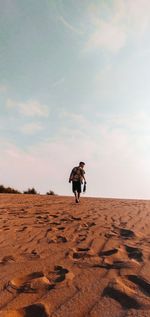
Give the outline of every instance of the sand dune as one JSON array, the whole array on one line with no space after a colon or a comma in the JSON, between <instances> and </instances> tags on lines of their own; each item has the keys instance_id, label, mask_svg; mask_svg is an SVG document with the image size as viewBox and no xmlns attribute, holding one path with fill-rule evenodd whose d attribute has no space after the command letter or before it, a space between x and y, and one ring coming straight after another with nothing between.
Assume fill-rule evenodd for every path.
<instances>
[{"instance_id":1,"label":"sand dune","mask_svg":"<svg viewBox=\"0 0 150 317\"><path fill-rule=\"evenodd\" d=\"M80 204L75 204L73 197L29 195L0 195L0 316L7 317L101 317L150 317L150 201L88 198L82 198Z\"/></svg>"}]
</instances>

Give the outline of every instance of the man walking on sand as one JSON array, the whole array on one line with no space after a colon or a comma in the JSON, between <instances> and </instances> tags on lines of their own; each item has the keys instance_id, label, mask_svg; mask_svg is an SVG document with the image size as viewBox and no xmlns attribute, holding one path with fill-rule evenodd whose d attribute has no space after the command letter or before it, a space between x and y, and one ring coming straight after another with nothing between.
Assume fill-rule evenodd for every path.
<instances>
[{"instance_id":1,"label":"man walking on sand","mask_svg":"<svg viewBox=\"0 0 150 317\"><path fill-rule=\"evenodd\" d=\"M78 203L79 203L80 199L81 190L81 186L83 183L83 179L86 186L86 182L84 174L85 174L84 168L85 164L84 162L80 162L79 165L79 166L73 168L70 175L69 179L69 183L72 182L72 190L75 196L75 202Z\"/></svg>"}]
</instances>

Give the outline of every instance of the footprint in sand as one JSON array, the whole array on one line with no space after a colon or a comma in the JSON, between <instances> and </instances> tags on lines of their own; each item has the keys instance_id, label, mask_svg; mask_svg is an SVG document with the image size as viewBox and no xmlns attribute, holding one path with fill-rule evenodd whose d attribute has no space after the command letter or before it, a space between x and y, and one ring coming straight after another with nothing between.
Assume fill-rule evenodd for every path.
<instances>
[{"instance_id":1,"label":"footprint in sand","mask_svg":"<svg viewBox=\"0 0 150 317\"><path fill-rule=\"evenodd\" d=\"M134 288L133 287L132 289L133 285L129 285L127 286L123 281L118 278L119 279L116 279L112 280L104 290L102 296L109 297L119 302L123 309L134 309L139 310L137 309L145 308L150 309L150 303L147 297L144 298L138 294Z\"/></svg>"},{"instance_id":2,"label":"footprint in sand","mask_svg":"<svg viewBox=\"0 0 150 317\"><path fill-rule=\"evenodd\" d=\"M99 256L103 256L101 257L106 256L110 256L118 252L118 249L116 248L112 248L114 249L104 251L100 251Z\"/></svg>"},{"instance_id":3,"label":"footprint in sand","mask_svg":"<svg viewBox=\"0 0 150 317\"><path fill-rule=\"evenodd\" d=\"M39 258L40 258L40 256L37 252L36 250L32 250L32 251L28 253L28 252L20 254L28 260L35 260Z\"/></svg>"},{"instance_id":4,"label":"footprint in sand","mask_svg":"<svg viewBox=\"0 0 150 317\"><path fill-rule=\"evenodd\" d=\"M58 230L63 231L65 230L65 227L61 226L57 228Z\"/></svg>"},{"instance_id":5,"label":"footprint in sand","mask_svg":"<svg viewBox=\"0 0 150 317\"><path fill-rule=\"evenodd\" d=\"M127 261L120 261L122 260L115 261L115 260L110 263L107 260L105 261L103 263L99 264L94 264L93 267L95 267L104 268L108 270L113 269L118 269L116 270L123 269L128 269L133 268L135 267L135 263L134 263Z\"/></svg>"},{"instance_id":6,"label":"footprint in sand","mask_svg":"<svg viewBox=\"0 0 150 317\"><path fill-rule=\"evenodd\" d=\"M129 269L137 266L137 264L134 260L133 262L133 256L129 262L128 257L124 248L113 248L113 249L102 251L100 251L99 256L102 260L102 262L93 266L98 267L109 269L107 270L114 269L122 269L126 268Z\"/></svg>"},{"instance_id":7,"label":"footprint in sand","mask_svg":"<svg viewBox=\"0 0 150 317\"><path fill-rule=\"evenodd\" d=\"M29 227L27 226L23 226L23 227L16 231L17 232L23 232Z\"/></svg>"},{"instance_id":8,"label":"footprint in sand","mask_svg":"<svg viewBox=\"0 0 150 317\"><path fill-rule=\"evenodd\" d=\"M113 231L109 230L111 231L105 233L104 236L109 239L110 238L118 236L116 235L118 234L114 231Z\"/></svg>"},{"instance_id":9,"label":"footprint in sand","mask_svg":"<svg viewBox=\"0 0 150 317\"><path fill-rule=\"evenodd\" d=\"M60 220L59 222L57 222L53 221L55 222L50 222L50 225L54 225L57 226L61 225L61 224Z\"/></svg>"},{"instance_id":10,"label":"footprint in sand","mask_svg":"<svg viewBox=\"0 0 150 317\"><path fill-rule=\"evenodd\" d=\"M96 225L95 222L88 222L86 223L80 224L78 230L79 231L87 230L88 231L91 227Z\"/></svg>"},{"instance_id":11,"label":"footprint in sand","mask_svg":"<svg viewBox=\"0 0 150 317\"><path fill-rule=\"evenodd\" d=\"M51 214L50 217L57 218L58 218L58 215Z\"/></svg>"},{"instance_id":12,"label":"footprint in sand","mask_svg":"<svg viewBox=\"0 0 150 317\"><path fill-rule=\"evenodd\" d=\"M10 227L6 225L4 225L3 228L4 231L10 230Z\"/></svg>"},{"instance_id":13,"label":"footprint in sand","mask_svg":"<svg viewBox=\"0 0 150 317\"><path fill-rule=\"evenodd\" d=\"M6 311L8 312L2 311L0 314L0 316L7 317L49 317L49 315L45 306L42 304L37 303L37 304L30 305L17 310L12 310Z\"/></svg>"},{"instance_id":14,"label":"footprint in sand","mask_svg":"<svg viewBox=\"0 0 150 317\"><path fill-rule=\"evenodd\" d=\"M141 250L139 248L131 246L125 245L126 250L128 254L128 256L130 259L134 259L138 261L139 262L143 262L143 254Z\"/></svg>"},{"instance_id":15,"label":"footprint in sand","mask_svg":"<svg viewBox=\"0 0 150 317\"><path fill-rule=\"evenodd\" d=\"M120 234L121 238L126 239L134 238L135 236L135 235L134 231L127 229L121 228L120 230Z\"/></svg>"},{"instance_id":16,"label":"footprint in sand","mask_svg":"<svg viewBox=\"0 0 150 317\"><path fill-rule=\"evenodd\" d=\"M43 223L44 224L50 221L47 215L45 216L37 215L36 218L36 223L41 224Z\"/></svg>"},{"instance_id":17,"label":"footprint in sand","mask_svg":"<svg viewBox=\"0 0 150 317\"><path fill-rule=\"evenodd\" d=\"M54 285L61 282L65 281L70 282L73 280L74 276L74 274L67 269L62 267L63 266L56 266L55 265L54 270L55 271L49 272L49 278L53 283Z\"/></svg>"},{"instance_id":18,"label":"footprint in sand","mask_svg":"<svg viewBox=\"0 0 150 317\"><path fill-rule=\"evenodd\" d=\"M135 275L129 275L127 276L130 281L139 286L140 290L145 294L148 296L150 296L150 282L143 278L143 277Z\"/></svg>"},{"instance_id":19,"label":"footprint in sand","mask_svg":"<svg viewBox=\"0 0 150 317\"><path fill-rule=\"evenodd\" d=\"M64 236L57 236L57 243L66 243L68 241L66 237Z\"/></svg>"},{"instance_id":20,"label":"footprint in sand","mask_svg":"<svg viewBox=\"0 0 150 317\"><path fill-rule=\"evenodd\" d=\"M76 243L78 244L86 240L87 236L87 232L86 234L82 233L84 234L79 234L77 238L75 238Z\"/></svg>"},{"instance_id":21,"label":"footprint in sand","mask_svg":"<svg viewBox=\"0 0 150 317\"><path fill-rule=\"evenodd\" d=\"M81 217L79 217L71 216L71 219L76 221L80 221L81 219Z\"/></svg>"},{"instance_id":22,"label":"footprint in sand","mask_svg":"<svg viewBox=\"0 0 150 317\"><path fill-rule=\"evenodd\" d=\"M26 275L21 276L13 279L6 284L5 287L10 293L36 293L39 291L44 290L51 290L53 287L49 280L43 273L44 272L33 272L33 273Z\"/></svg>"},{"instance_id":23,"label":"footprint in sand","mask_svg":"<svg viewBox=\"0 0 150 317\"><path fill-rule=\"evenodd\" d=\"M45 236L46 238L51 230L52 232L52 228L48 228L45 233Z\"/></svg>"},{"instance_id":24,"label":"footprint in sand","mask_svg":"<svg viewBox=\"0 0 150 317\"><path fill-rule=\"evenodd\" d=\"M71 258L75 260L84 259L85 257L89 257L91 255L87 253L90 251L90 248L86 247L84 248L78 247L80 248L75 248L70 250L67 255L71 256Z\"/></svg>"},{"instance_id":25,"label":"footprint in sand","mask_svg":"<svg viewBox=\"0 0 150 317\"><path fill-rule=\"evenodd\" d=\"M17 277L11 280L5 285L5 289L9 292L12 293L39 293L52 290L57 284L58 283L65 281L70 282L74 279L74 274L67 269L62 267L63 266L55 266L53 271L48 273L48 277L45 276L43 272L35 272L25 275Z\"/></svg>"},{"instance_id":26,"label":"footprint in sand","mask_svg":"<svg viewBox=\"0 0 150 317\"><path fill-rule=\"evenodd\" d=\"M126 226L127 225L127 221L123 221L120 217L119 222L120 220L120 226Z\"/></svg>"},{"instance_id":27,"label":"footprint in sand","mask_svg":"<svg viewBox=\"0 0 150 317\"><path fill-rule=\"evenodd\" d=\"M1 259L3 260L0 260L0 264L3 265L7 264L8 263L15 262L15 260L13 256L11 255L7 255L9 256L5 256Z\"/></svg>"},{"instance_id":28,"label":"footprint in sand","mask_svg":"<svg viewBox=\"0 0 150 317\"><path fill-rule=\"evenodd\" d=\"M47 237L47 242L48 244L53 243L64 243L68 242L67 238L64 236L59 235L55 237Z\"/></svg>"},{"instance_id":29,"label":"footprint in sand","mask_svg":"<svg viewBox=\"0 0 150 317\"><path fill-rule=\"evenodd\" d=\"M72 220L68 217L64 218L61 218L60 221L62 223L66 223L66 224L71 222Z\"/></svg>"}]
</instances>

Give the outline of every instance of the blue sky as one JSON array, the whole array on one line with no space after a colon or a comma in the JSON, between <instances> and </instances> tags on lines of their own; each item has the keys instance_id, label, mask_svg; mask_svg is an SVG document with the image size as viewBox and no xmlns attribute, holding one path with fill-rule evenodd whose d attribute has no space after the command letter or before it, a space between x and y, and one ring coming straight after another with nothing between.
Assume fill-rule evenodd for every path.
<instances>
[{"instance_id":1,"label":"blue sky","mask_svg":"<svg viewBox=\"0 0 150 317\"><path fill-rule=\"evenodd\" d=\"M150 4L149 0L81 0L29 0L1 0L0 5L0 108L1 112L0 121L0 149L1 183L7 186L12 186L22 190L34 186L39 192L44 193L52 188L57 194L70 195L71 191L68 179L71 168L81 160L86 162L87 196L131 198L150 198L149 190L150 186L150 90Z\"/></svg>"}]
</instances>

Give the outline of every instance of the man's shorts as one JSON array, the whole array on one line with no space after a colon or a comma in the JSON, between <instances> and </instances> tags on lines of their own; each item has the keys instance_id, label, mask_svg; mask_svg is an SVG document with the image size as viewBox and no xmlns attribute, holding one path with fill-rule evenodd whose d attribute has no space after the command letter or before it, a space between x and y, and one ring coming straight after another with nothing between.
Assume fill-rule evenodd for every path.
<instances>
[{"instance_id":1,"label":"man's shorts","mask_svg":"<svg viewBox=\"0 0 150 317\"><path fill-rule=\"evenodd\" d=\"M72 184L72 190L73 192L78 191L76 192L81 193L81 182L79 181L73 181Z\"/></svg>"}]
</instances>

